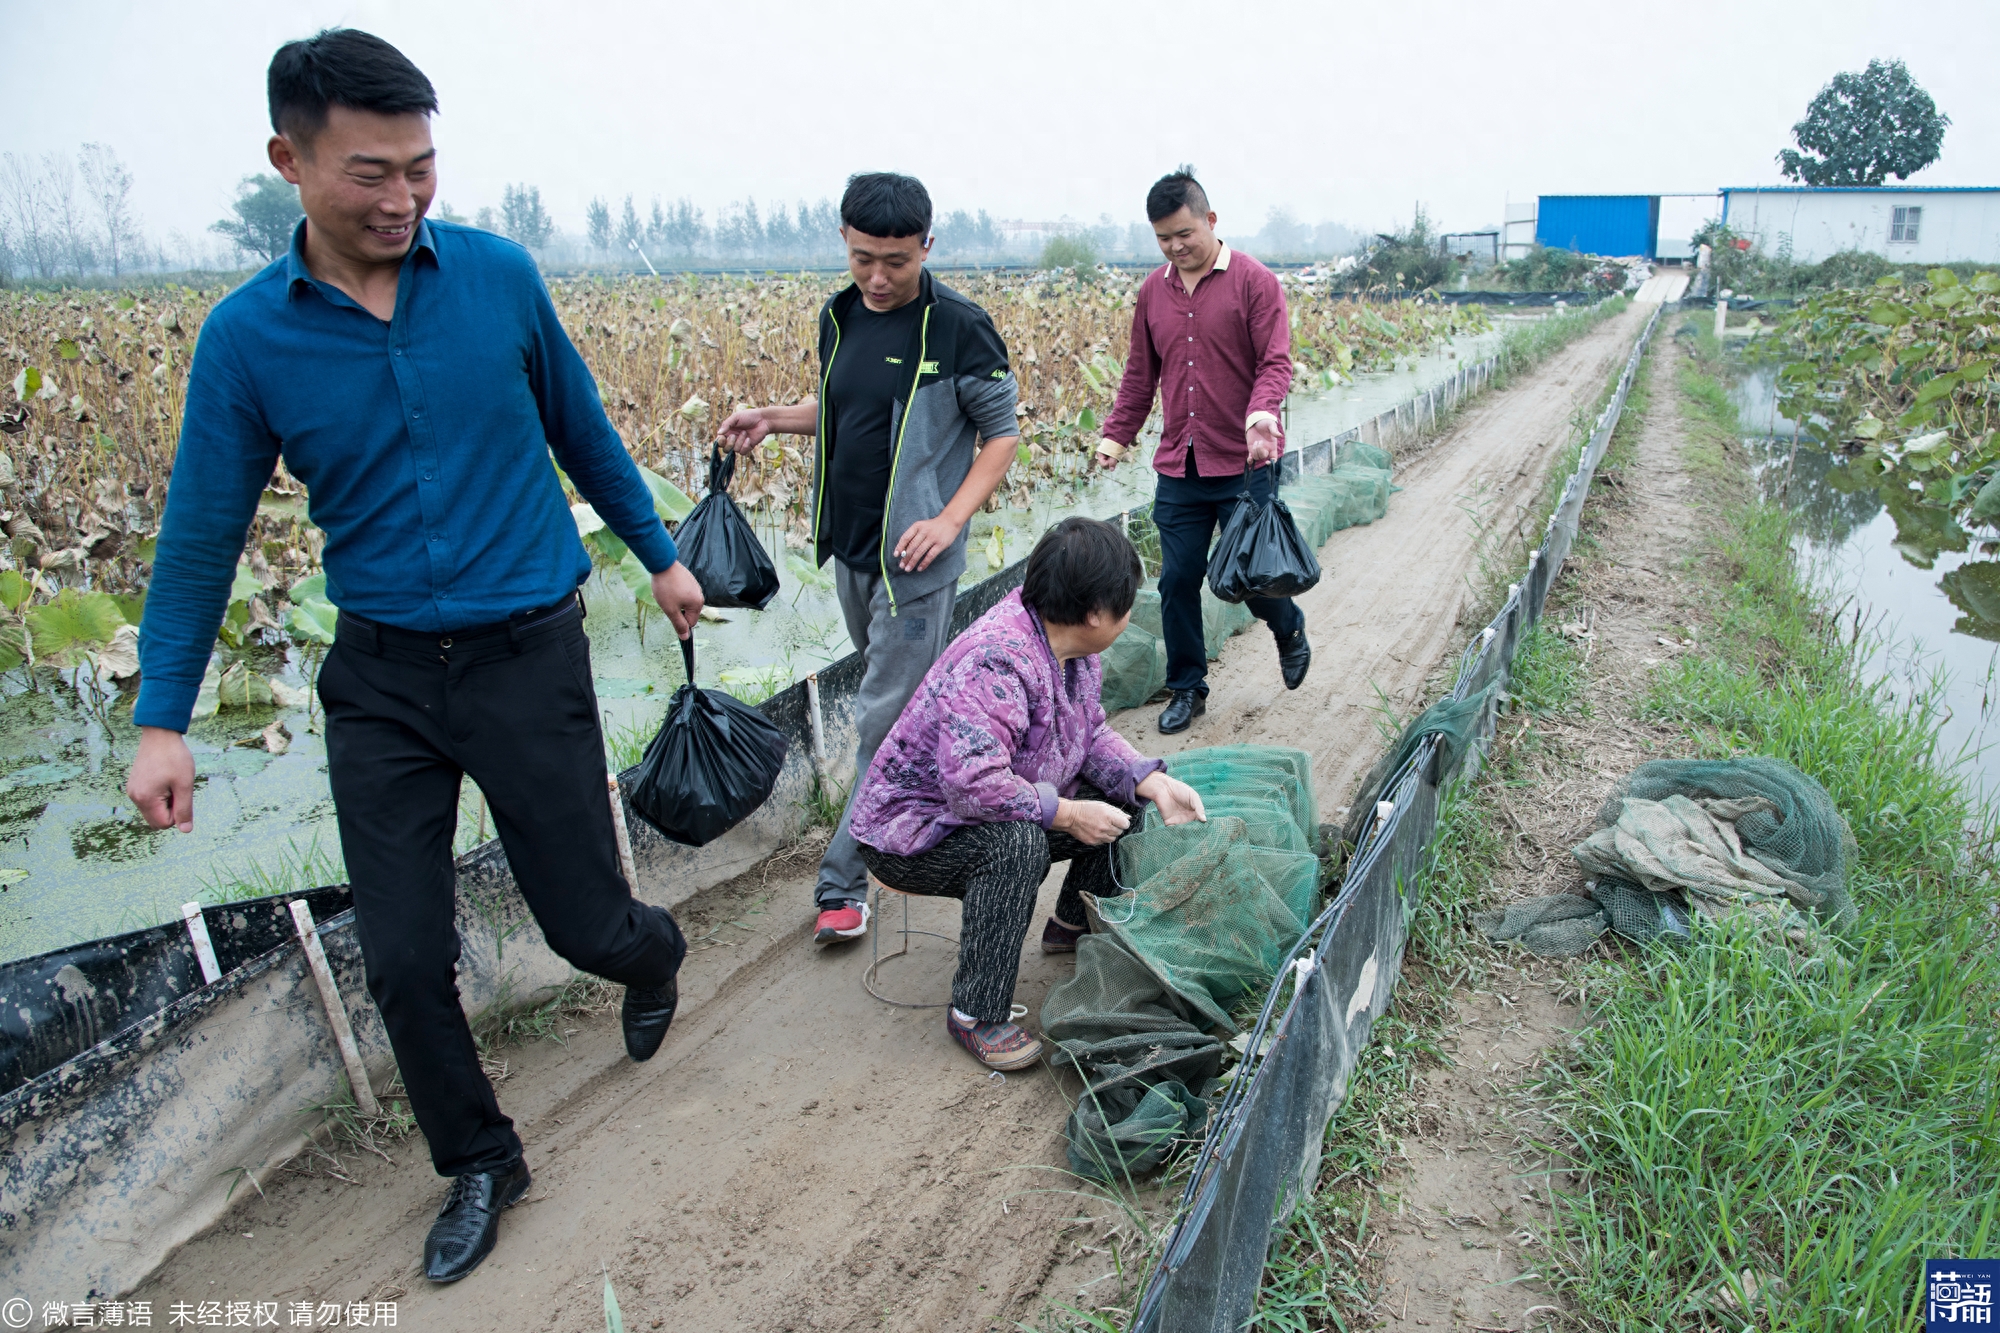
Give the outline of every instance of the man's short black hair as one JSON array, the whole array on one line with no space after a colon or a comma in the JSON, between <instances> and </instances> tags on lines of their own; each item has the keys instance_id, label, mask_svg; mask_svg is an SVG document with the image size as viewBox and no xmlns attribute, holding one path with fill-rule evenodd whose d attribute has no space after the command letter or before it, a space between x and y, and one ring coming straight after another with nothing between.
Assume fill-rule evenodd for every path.
<instances>
[{"instance_id":1,"label":"man's short black hair","mask_svg":"<svg viewBox=\"0 0 2000 1333\"><path fill-rule=\"evenodd\" d=\"M1044 534L1028 557L1021 596L1048 624L1083 625L1092 611L1118 618L1131 611L1144 571L1136 549L1116 524L1077 516L1065 518Z\"/></svg>"},{"instance_id":2,"label":"man's short black hair","mask_svg":"<svg viewBox=\"0 0 2000 1333\"><path fill-rule=\"evenodd\" d=\"M438 105L435 90L426 76L395 47L370 33L348 28L328 28L310 38L286 43L275 53L268 70L269 108L273 129L303 147L327 124L329 106L336 105L383 114L436 113Z\"/></svg>"},{"instance_id":3,"label":"man's short black hair","mask_svg":"<svg viewBox=\"0 0 2000 1333\"><path fill-rule=\"evenodd\" d=\"M920 237L928 240L933 215L932 202L925 187L916 178L896 173L858 173L849 177L841 203L840 213L843 225L864 235L886 238Z\"/></svg>"},{"instance_id":4,"label":"man's short black hair","mask_svg":"<svg viewBox=\"0 0 2000 1333\"><path fill-rule=\"evenodd\" d=\"M1210 210L1208 198L1195 176L1193 165L1183 165L1156 181L1148 192L1145 205L1149 222L1157 223L1185 207L1197 218L1204 217Z\"/></svg>"}]
</instances>

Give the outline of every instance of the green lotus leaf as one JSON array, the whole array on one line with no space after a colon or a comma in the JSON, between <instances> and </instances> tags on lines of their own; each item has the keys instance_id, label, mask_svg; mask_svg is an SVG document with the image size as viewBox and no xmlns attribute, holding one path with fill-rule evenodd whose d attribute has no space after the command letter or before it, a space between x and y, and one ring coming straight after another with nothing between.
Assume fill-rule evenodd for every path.
<instances>
[{"instance_id":1,"label":"green lotus leaf","mask_svg":"<svg viewBox=\"0 0 2000 1333\"><path fill-rule=\"evenodd\" d=\"M674 484L646 467L640 465L639 470L651 494L656 511L665 521L677 523L686 518L692 510L694 502Z\"/></svg>"},{"instance_id":2,"label":"green lotus leaf","mask_svg":"<svg viewBox=\"0 0 2000 1333\"><path fill-rule=\"evenodd\" d=\"M619 559L617 567L620 578L642 605L651 600L651 574L635 554L628 551Z\"/></svg>"},{"instance_id":3,"label":"green lotus leaf","mask_svg":"<svg viewBox=\"0 0 2000 1333\"><path fill-rule=\"evenodd\" d=\"M284 622L286 630L297 639L329 645L335 642L338 612L331 603L319 598L308 598L293 602Z\"/></svg>"},{"instance_id":4,"label":"green lotus leaf","mask_svg":"<svg viewBox=\"0 0 2000 1333\"><path fill-rule=\"evenodd\" d=\"M8 612L16 612L32 595L33 585L15 570L0 571L0 605L4 605Z\"/></svg>"},{"instance_id":5,"label":"green lotus leaf","mask_svg":"<svg viewBox=\"0 0 2000 1333\"><path fill-rule=\"evenodd\" d=\"M109 642L125 618L116 601L104 593L80 593L74 589L64 589L55 599L27 612L25 619L30 630L36 659L60 666L75 666Z\"/></svg>"}]
</instances>

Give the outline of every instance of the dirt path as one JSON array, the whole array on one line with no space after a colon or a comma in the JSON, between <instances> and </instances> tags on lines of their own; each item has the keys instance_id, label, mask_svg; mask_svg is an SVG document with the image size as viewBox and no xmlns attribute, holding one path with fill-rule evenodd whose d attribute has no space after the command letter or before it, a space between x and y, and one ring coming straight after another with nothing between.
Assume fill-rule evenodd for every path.
<instances>
[{"instance_id":1,"label":"dirt path","mask_svg":"<svg viewBox=\"0 0 2000 1333\"><path fill-rule=\"evenodd\" d=\"M1584 527L1598 542L1595 552L1580 546L1552 593L1544 623L1585 643L1588 714L1566 713L1503 725L1502 744L1515 743L1532 726L1533 743L1513 749L1507 809L1512 825L1489 904L1581 889L1582 878L1567 850L1594 828L1594 816L1617 782L1640 761L1684 755L1686 742L1673 730L1640 717L1638 705L1653 667L1687 648L1699 629L1697 573L1687 568L1698 526L1699 492L1683 461L1684 438L1674 381L1681 354L1664 316L1648 364L1651 404L1628 465L1602 471L1585 511ZM1393 1200L1379 1314L1382 1328L1525 1330L1544 1328L1561 1315L1560 1299L1536 1276L1547 1218L1547 1176L1528 1146L1541 1129L1538 1108L1519 1086L1583 1020L1570 963L1511 953L1481 987L1460 992L1443 1043L1454 1063L1424 1079L1415 1097L1427 1131L1408 1141L1406 1169L1382 1191Z\"/></svg>"},{"instance_id":2,"label":"dirt path","mask_svg":"<svg viewBox=\"0 0 2000 1333\"><path fill-rule=\"evenodd\" d=\"M1383 748L1377 721L1386 707L1406 719L1443 654L1464 642L1460 616L1481 577L1479 557L1484 532L1513 533L1539 495L1577 408L1590 409L1629 350L1651 307L1635 307L1559 353L1520 384L1473 400L1448 432L1412 458L1399 458L1387 520L1337 533L1321 554L1325 578L1301 600L1316 658L1306 685L1290 696L1280 686L1274 641L1258 628L1238 638L1210 671L1208 713L1184 734L1162 739L1152 727L1153 710L1135 710L1119 720L1120 730L1149 753L1240 742L1295 745L1313 752L1321 819L1330 820Z\"/></svg>"},{"instance_id":3,"label":"dirt path","mask_svg":"<svg viewBox=\"0 0 2000 1333\"><path fill-rule=\"evenodd\" d=\"M494 1256L465 1283L434 1289L416 1276L416 1255L442 1190L417 1139L350 1163L354 1180L292 1179L246 1198L222 1225L182 1250L137 1294L155 1301L398 1299L401 1328L601 1330L602 1272L611 1273L630 1329L987 1330L1033 1315L1044 1297L1071 1302L1109 1270L1116 1212L1063 1191L1060 1135L1068 1103L1046 1070L989 1080L946 1039L937 1010L887 1009L860 987L866 945L822 953L809 944L809 876L772 871L702 894L685 912L692 938L717 932L683 973L683 1008L665 1048L646 1066L624 1060L615 1015L578 1020L566 1040L508 1047L500 1099L522 1130L537 1181L528 1202L508 1215ZM1283 692L1269 636L1256 631L1233 642L1213 673L1209 715L1169 747L1152 730L1152 708L1126 715L1119 724L1149 752L1242 740L1283 742L1312 750L1325 817L1377 751L1376 694L1404 710L1449 648L1466 581L1475 575L1478 528L1463 504L1502 514L1532 501L1579 405L1591 404L1634 337L1644 312L1634 309L1583 339L1516 386L1475 403L1446 436L1403 466L1386 520L1337 534L1324 554L1332 576L1304 600L1319 658L1305 689ZM948 995L951 949L925 938L883 972L893 994L925 1002ZM1033 1012L1070 961L1042 957L1030 932L1017 999ZM955 935L958 911L950 902L916 902L911 924Z\"/></svg>"}]
</instances>

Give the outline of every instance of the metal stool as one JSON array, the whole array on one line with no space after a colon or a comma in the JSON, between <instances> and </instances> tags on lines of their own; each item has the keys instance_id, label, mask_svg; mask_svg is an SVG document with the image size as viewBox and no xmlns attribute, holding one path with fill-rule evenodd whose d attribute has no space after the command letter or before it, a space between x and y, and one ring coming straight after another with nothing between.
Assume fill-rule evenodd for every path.
<instances>
[{"instance_id":1,"label":"metal stool","mask_svg":"<svg viewBox=\"0 0 2000 1333\"><path fill-rule=\"evenodd\" d=\"M923 1003L896 1000L877 989L878 969L884 962L909 953L909 940L912 935L921 935L942 940L957 947L959 940L939 933L911 928L908 920L910 895L894 889L882 883L870 874L869 884L874 900L872 912L874 923L871 933L871 961L863 973L863 986L873 998L890 1006L918 1009L948 1007L950 1001ZM895 893L902 901L903 919L900 931L901 942L898 950L885 954L880 951L880 937L883 928L881 915L882 897L886 893Z\"/></svg>"}]
</instances>

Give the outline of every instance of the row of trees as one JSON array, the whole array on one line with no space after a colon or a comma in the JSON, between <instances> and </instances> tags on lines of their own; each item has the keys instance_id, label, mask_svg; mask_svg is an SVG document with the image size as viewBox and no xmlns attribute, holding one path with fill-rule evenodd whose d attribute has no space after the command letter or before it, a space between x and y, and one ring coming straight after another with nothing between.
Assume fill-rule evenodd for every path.
<instances>
[{"instance_id":1,"label":"row of trees","mask_svg":"<svg viewBox=\"0 0 2000 1333\"><path fill-rule=\"evenodd\" d=\"M158 258L144 236L131 199L133 175L107 145L86 142L74 160L67 153L48 153L36 158L26 154L0 153L0 273L24 272L48 280L103 270L114 276L155 263Z\"/></svg>"},{"instance_id":2,"label":"row of trees","mask_svg":"<svg viewBox=\"0 0 2000 1333\"><path fill-rule=\"evenodd\" d=\"M283 256L302 212L297 189L269 171L242 178L226 215L195 239L172 231L163 242L148 236L133 203L134 175L108 146L90 142L76 154L0 154L0 282L15 277L57 281L148 272L242 269ZM432 215L512 237L555 266L675 267L708 264L753 266L836 265L842 261L838 208L828 199L765 208L753 198L729 204L711 217L686 196L669 202L655 196L644 209L631 193L614 205L602 196L588 202L581 235L559 229L536 185L506 184L500 205L480 207L470 218L439 200ZM1106 213L1093 224L1064 219L1037 227L1004 228L988 210L957 209L936 219L936 257L953 262L1034 263L1051 254L1066 265L1104 260L1152 260L1158 256L1150 228L1142 222L1121 223ZM1301 224L1286 210L1273 209L1256 236L1231 231L1254 253L1294 259L1345 254L1361 237L1337 223Z\"/></svg>"}]
</instances>

